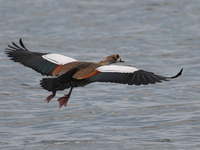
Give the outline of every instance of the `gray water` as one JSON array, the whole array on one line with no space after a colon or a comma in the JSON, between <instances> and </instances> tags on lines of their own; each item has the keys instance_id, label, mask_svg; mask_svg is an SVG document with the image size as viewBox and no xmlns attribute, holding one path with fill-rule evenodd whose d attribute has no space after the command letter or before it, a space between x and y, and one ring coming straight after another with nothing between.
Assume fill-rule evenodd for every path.
<instances>
[{"instance_id":1,"label":"gray water","mask_svg":"<svg viewBox=\"0 0 200 150\"><path fill-rule=\"evenodd\" d=\"M119 150L126 149L152 150L163 149L200 149L200 82L199 78L200 70L200 0L150 0L146 1L138 0L117 0L113 1L101 0L62 0L58 1L50 0L46 1L36 0L0 0L0 7L0 80L0 149L13 149L17 150L30 149L64 149L100 150L107 149ZM13 41L17 43L21 37L29 50L40 52L54 52L69 56L82 61L91 61L98 62L108 55L118 53L126 61L124 65L129 65L165 76L175 75L180 69L184 68L183 75L176 79L160 84L144 86L133 86L105 83L95 83L82 88L74 89L67 107L59 108L56 99L66 94L68 90L62 91L48 104L43 101L50 93L40 88L39 81L42 76L30 69L9 60L4 53L4 48Z\"/></svg>"}]
</instances>

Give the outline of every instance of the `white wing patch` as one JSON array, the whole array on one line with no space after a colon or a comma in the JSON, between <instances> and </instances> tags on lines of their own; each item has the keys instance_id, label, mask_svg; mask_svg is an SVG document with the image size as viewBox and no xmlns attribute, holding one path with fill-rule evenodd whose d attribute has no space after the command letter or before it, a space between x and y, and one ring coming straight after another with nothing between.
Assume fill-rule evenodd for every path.
<instances>
[{"instance_id":1,"label":"white wing patch","mask_svg":"<svg viewBox=\"0 0 200 150\"><path fill-rule=\"evenodd\" d=\"M70 57L65 56L60 54L56 54L52 53L52 54L43 55L42 57L47 60L51 62L59 65L63 65L71 62L77 61L77 60Z\"/></svg>"},{"instance_id":2,"label":"white wing patch","mask_svg":"<svg viewBox=\"0 0 200 150\"><path fill-rule=\"evenodd\" d=\"M95 69L96 70L97 70L101 72L113 72L118 73L116 72L121 73L132 73L138 70L140 69L138 69L133 67L125 66L110 65L105 65L107 66L101 66Z\"/></svg>"}]
</instances>

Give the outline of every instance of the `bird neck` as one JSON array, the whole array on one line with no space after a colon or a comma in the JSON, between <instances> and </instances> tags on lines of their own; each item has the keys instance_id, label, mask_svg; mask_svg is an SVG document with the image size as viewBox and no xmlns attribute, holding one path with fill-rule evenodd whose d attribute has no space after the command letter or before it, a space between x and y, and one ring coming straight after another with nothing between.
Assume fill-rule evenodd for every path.
<instances>
[{"instance_id":1,"label":"bird neck","mask_svg":"<svg viewBox=\"0 0 200 150\"><path fill-rule=\"evenodd\" d=\"M102 61L98 63L101 65L109 65L113 63L109 61L108 61Z\"/></svg>"}]
</instances>

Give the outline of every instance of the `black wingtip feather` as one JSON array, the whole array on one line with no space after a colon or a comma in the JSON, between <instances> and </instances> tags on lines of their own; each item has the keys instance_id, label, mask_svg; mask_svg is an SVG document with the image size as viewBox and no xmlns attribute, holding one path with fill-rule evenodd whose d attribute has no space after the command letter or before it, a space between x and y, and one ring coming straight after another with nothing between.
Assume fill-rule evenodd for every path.
<instances>
[{"instance_id":1,"label":"black wingtip feather","mask_svg":"<svg viewBox=\"0 0 200 150\"><path fill-rule=\"evenodd\" d=\"M15 51L28 51L28 50L24 45L20 37L19 42L20 46L16 44L13 42L12 41L12 45L7 45L9 48L5 48L5 53L8 54L9 54ZM10 47L12 49L9 49Z\"/></svg>"},{"instance_id":2,"label":"black wingtip feather","mask_svg":"<svg viewBox=\"0 0 200 150\"><path fill-rule=\"evenodd\" d=\"M20 45L26 50L28 49L24 46L24 45L21 38L19 40Z\"/></svg>"},{"instance_id":3,"label":"black wingtip feather","mask_svg":"<svg viewBox=\"0 0 200 150\"><path fill-rule=\"evenodd\" d=\"M12 43L16 48L21 49L21 47L20 47L16 44L13 42Z\"/></svg>"},{"instance_id":4,"label":"black wingtip feather","mask_svg":"<svg viewBox=\"0 0 200 150\"><path fill-rule=\"evenodd\" d=\"M170 79L176 78L180 76L181 75L182 75L183 68L182 68L177 75L170 77Z\"/></svg>"},{"instance_id":5,"label":"black wingtip feather","mask_svg":"<svg viewBox=\"0 0 200 150\"><path fill-rule=\"evenodd\" d=\"M24 66L29 67L38 72L42 74L43 75L52 75L52 71L57 65L43 58L42 56L47 54L48 53L33 52L29 51L24 45L21 38L20 40L19 38L19 44L12 42L12 44L8 45L8 48L5 48L5 53L12 61L17 62L24 65Z\"/></svg>"}]
</instances>

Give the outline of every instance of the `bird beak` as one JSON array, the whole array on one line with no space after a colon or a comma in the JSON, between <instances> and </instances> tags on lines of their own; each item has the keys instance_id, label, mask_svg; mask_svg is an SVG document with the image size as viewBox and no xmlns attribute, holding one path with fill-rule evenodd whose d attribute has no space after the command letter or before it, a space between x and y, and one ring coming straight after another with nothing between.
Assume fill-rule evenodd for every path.
<instances>
[{"instance_id":1,"label":"bird beak","mask_svg":"<svg viewBox=\"0 0 200 150\"><path fill-rule=\"evenodd\" d=\"M120 62L126 62L120 59L119 63Z\"/></svg>"}]
</instances>

